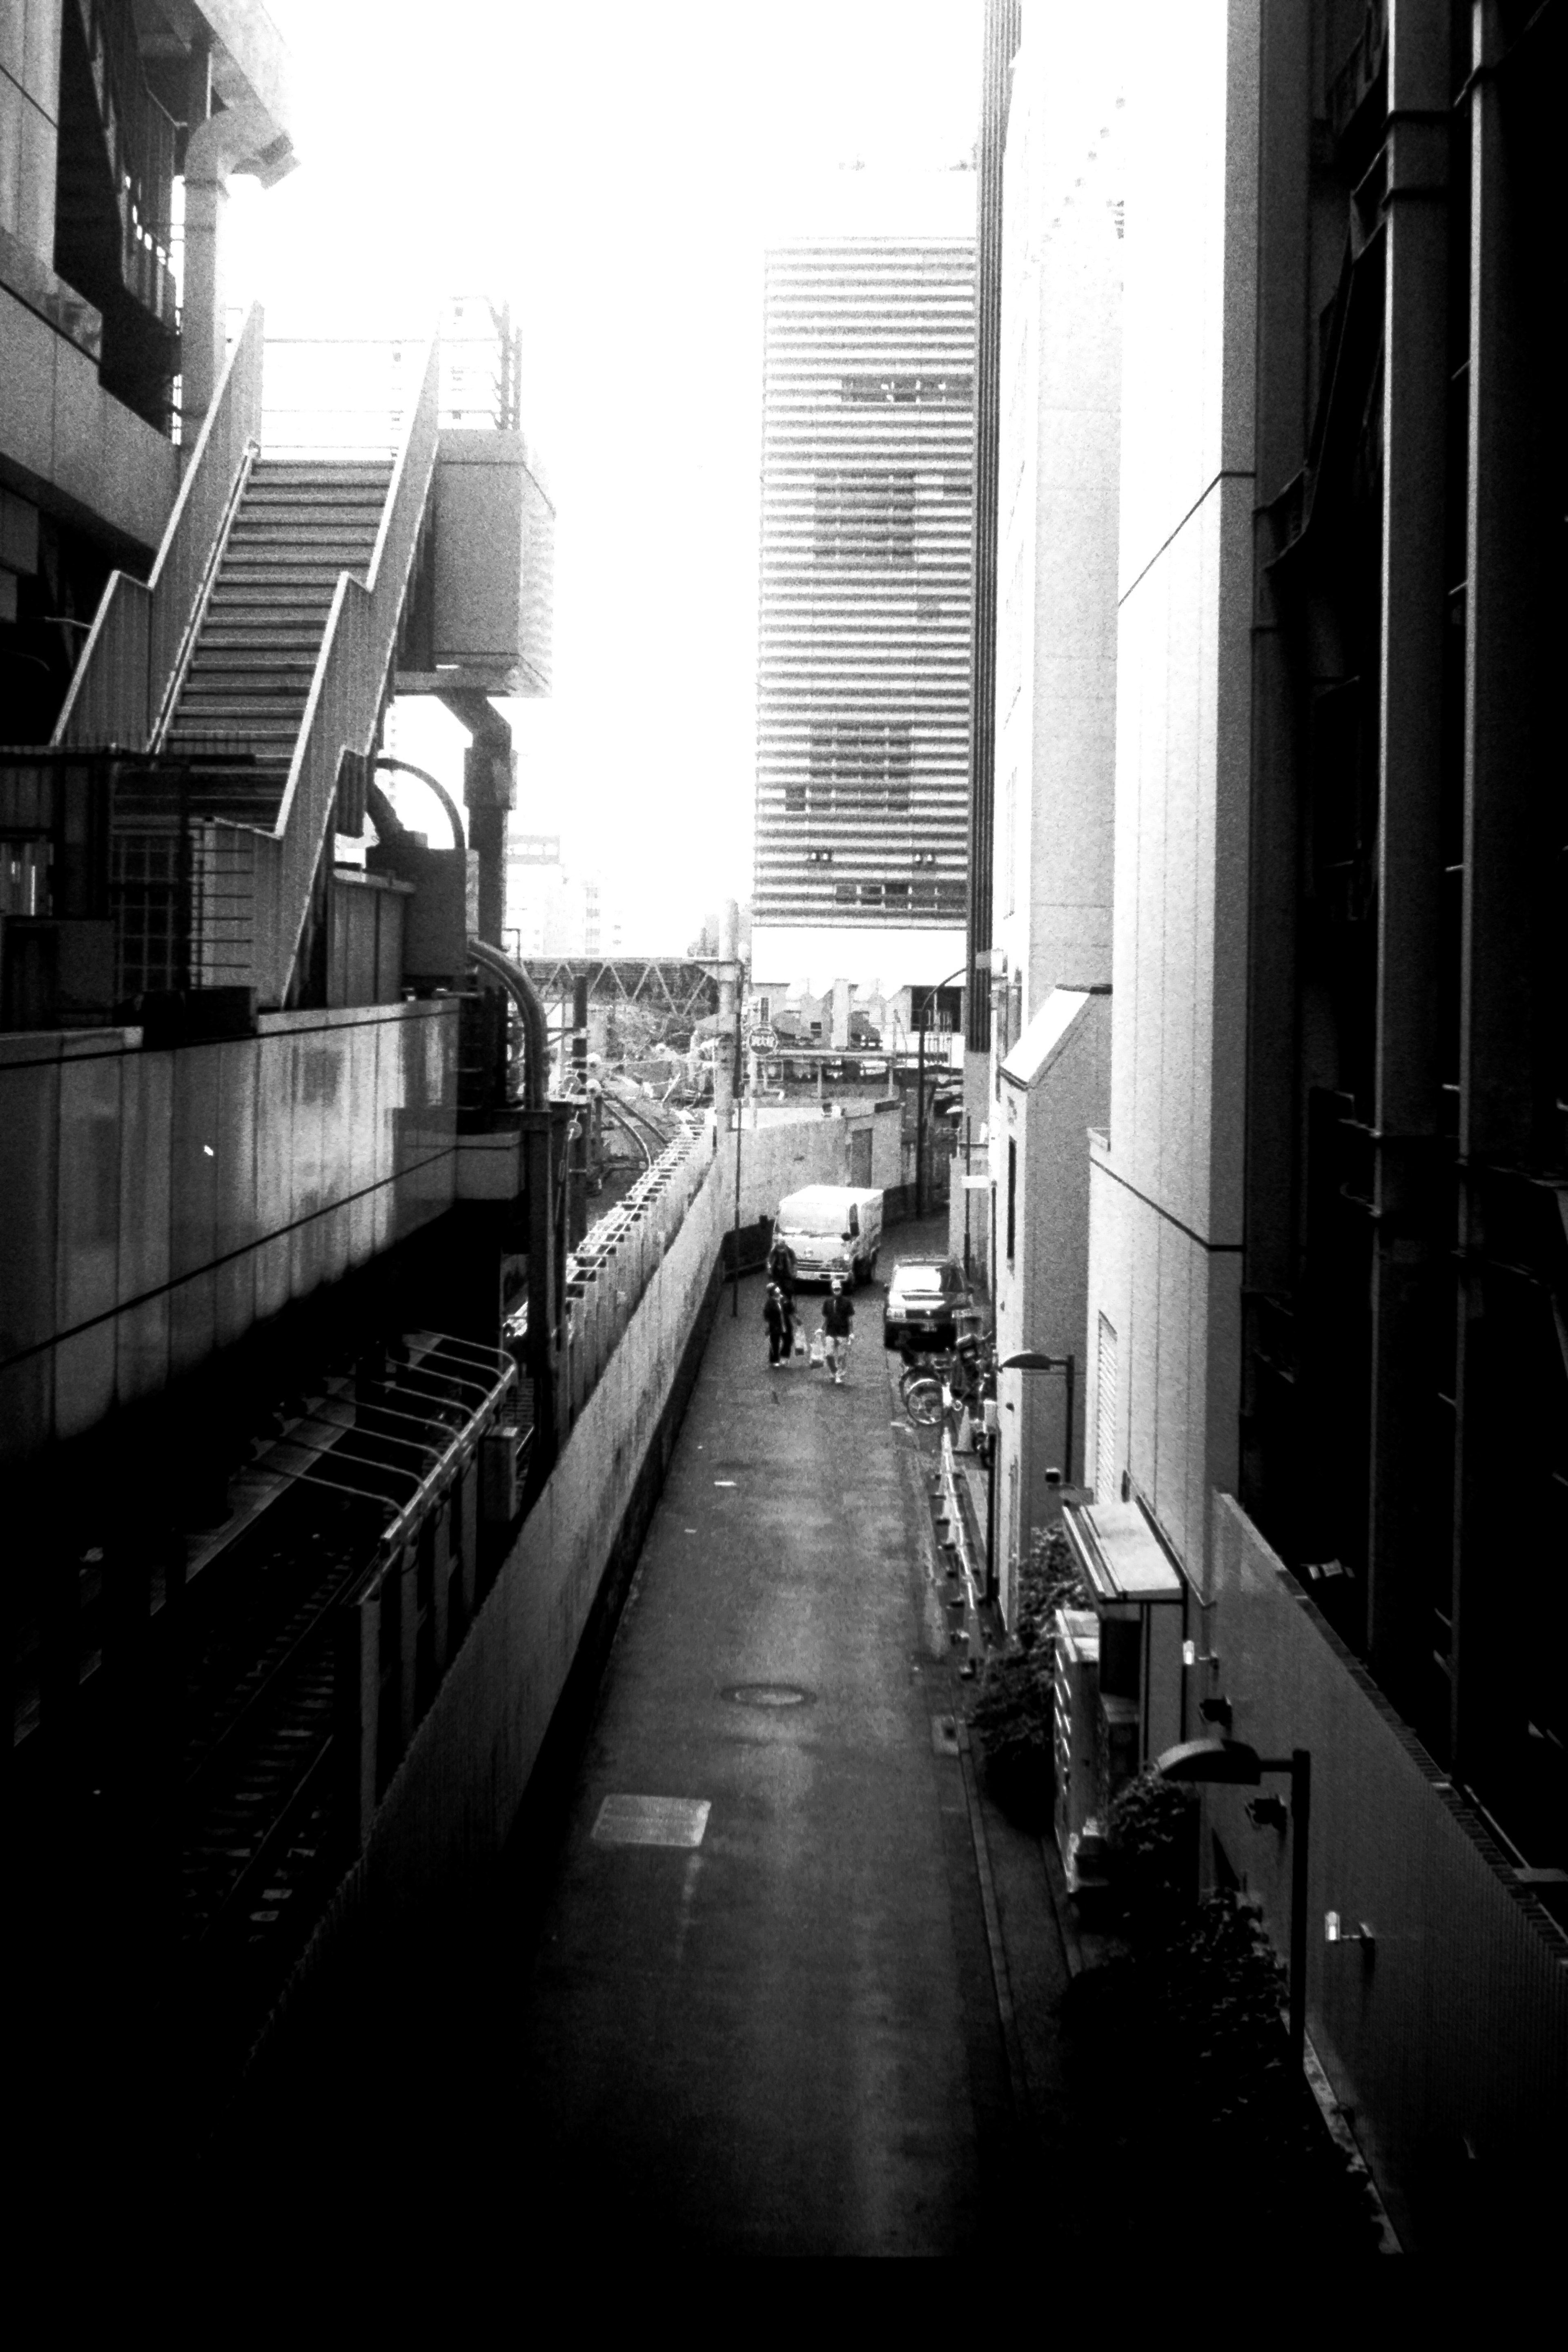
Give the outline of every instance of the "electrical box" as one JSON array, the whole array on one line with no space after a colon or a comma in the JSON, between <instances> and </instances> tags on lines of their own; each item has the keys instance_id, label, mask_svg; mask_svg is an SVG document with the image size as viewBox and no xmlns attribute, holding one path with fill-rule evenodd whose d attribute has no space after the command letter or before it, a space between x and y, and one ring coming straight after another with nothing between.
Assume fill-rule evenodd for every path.
<instances>
[{"instance_id":1,"label":"electrical box","mask_svg":"<svg viewBox=\"0 0 1568 2352\"><path fill-rule=\"evenodd\" d=\"M538 467L521 433L482 428L441 431L435 485L431 651L441 682L510 696L547 695L552 684L554 509Z\"/></svg>"},{"instance_id":2,"label":"electrical box","mask_svg":"<svg viewBox=\"0 0 1568 2352\"><path fill-rule=\"evenodd\" d=\"M469 867L478 864L473 853L457 848L431 848L405 838L378 844L367 853L367 869L374 874L391 876L413 885L413 897L404 905L403 979L413 984L448 984L462 976L468 966L468 939L477 925L470 919Z\"/></svg>"}]
</instances>

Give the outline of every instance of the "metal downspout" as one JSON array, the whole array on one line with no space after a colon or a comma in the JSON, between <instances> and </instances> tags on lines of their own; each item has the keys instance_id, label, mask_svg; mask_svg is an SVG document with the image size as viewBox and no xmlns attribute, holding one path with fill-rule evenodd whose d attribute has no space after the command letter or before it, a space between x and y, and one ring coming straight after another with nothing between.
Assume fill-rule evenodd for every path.
<instances>
[{"instance_id":1,"label":"metal downspout","mask_svg":"<svg viewBox=\"0 0 1568 2352\"><path fill-rule=\"evenodd\" d=\"M470 937L468 943L470 959L500 981L522 1015L527 1046L524 1074L524 1108L542 1112L546 1107L546 1082L549 1051L547 1017L542 1002L524 970L503 952L481 939Z\"/></svg>"}]
</instances>

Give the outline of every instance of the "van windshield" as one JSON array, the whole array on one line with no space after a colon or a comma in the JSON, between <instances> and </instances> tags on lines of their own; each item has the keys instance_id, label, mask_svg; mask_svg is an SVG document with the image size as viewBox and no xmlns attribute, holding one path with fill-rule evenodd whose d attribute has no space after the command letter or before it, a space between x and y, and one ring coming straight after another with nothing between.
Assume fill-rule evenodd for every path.
<instances>
[{"instance_id":1,"label":"van windshield","mask_svg":"<svg viewBox=\"0 0 1568 2352\"><path fill-rule=\"evenodd\" d=\"M836 1208L825 1207L792 1212L785 1230L805 1235L849 1238L843 1225L843 1212Z\"/></svg>"}]
</instances>

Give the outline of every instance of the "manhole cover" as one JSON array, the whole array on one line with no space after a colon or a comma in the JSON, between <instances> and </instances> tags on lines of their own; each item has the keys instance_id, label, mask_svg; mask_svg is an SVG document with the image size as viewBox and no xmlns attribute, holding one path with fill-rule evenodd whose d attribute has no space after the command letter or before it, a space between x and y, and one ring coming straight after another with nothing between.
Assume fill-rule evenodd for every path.
<instances>
[{"instance_id":1,"label":"manhole cover","mask_svg":"<svg viewBox=\"0 0 1568 2352\"><path fill-rule=\"evenodd\" d=\"M749 1683L725 1688L721 1694L726 1700L739 1705L772 1708L785 1708L811 1703L813 1694L802 1687L782 1683Z\"/></svg>"}]
</instances>

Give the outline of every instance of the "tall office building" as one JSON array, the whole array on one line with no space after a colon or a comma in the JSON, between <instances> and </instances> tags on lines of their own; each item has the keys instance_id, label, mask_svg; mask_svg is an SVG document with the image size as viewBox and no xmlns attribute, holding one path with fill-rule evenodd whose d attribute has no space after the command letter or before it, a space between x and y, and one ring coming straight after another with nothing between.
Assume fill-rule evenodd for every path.
<instances>
[{"instance_id":1,"label":"tall office building","mask_svg":"<svg viewBox=\"0 0 1568 2352\"><path fill-rule=\"evenodd\" d=\"M774 247L766 256L762 539L753 969L780 982L879 979L888 988L937 984L963 961L967 860L967 774L970 713L974 340L972 236L820 238ZM967 174L952 193L967 201Z\"/></svg>"}]
</instances>

